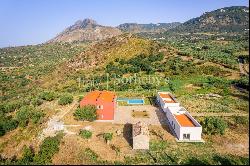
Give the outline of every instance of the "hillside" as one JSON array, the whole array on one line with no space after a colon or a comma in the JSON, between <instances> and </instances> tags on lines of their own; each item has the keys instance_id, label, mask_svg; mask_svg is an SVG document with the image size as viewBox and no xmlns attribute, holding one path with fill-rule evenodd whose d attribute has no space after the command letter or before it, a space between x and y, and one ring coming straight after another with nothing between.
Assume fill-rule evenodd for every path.
<instances>
[{"instance_id":1,"label":"hillside","mask_svg":"<svg viewBox=\"0 0 250 166\"><path fill-rule=\"evenodd\" d=\"M172 22L174 23L164 23L152 24L154 23L146 24L129 23L120 24L117 28L124 32L136 33L147 32L163 32L176 27L180 25L182 23L176 22Z\"/></svg>"},{"instance_id":2,"label":"hillside","mask_svg":"<svg viewBox=\"0 0 250 166\"><path fill-rule=\"evenodd\" d=\"M80 55L75 58L70 60L69 64L67 65L71 68L77 68L75 69L82 68L95 67L99 66L99 67L104 65L108 62L112 61L117 58L123 59L125 60L141 54L149 55L150 54L156 53L160 50L160 45L156 42L133 36L135 35L129 34L125 34L118 36L108 39L105 40L92 45L81 53ZM169 52L170 55L173 52Z\"/></svg>"},{"instance_id":3,"label":"hillside","mask_svg":"<svg viewBox=\"0 0 250 166\"><path fill-rule=\"evenodd\" d=\"M0 165L120 165L238 165L249 165L249 37L244 33L238 33L238 30L248 25L247 9L243 7L233 7L220 9L205 14L193 22L185 23L174 30L165 28L172 25L158 24L124 24L117 28L101 26L93 20L87 19L80 21L69 27L55 38L44 44L0 48L0 80L1 84L0 95ZM177 100L196 120L202 127L202 138L205 142L178 142L172 129L176 129L161 108L156 96L159 91L170 92ZM117 96L112 100L115 110L112 122L94 121L98 116L97 111L94 106L91 110L79 108L79 103L87 93L96 90L106 90L114 92ZM149 150L135 150L133 146L133 121L146 121L149 129ZM143 100L143 104L132 105L124 99ZM105 111L106 101L104 96L103 103L96 105L100 112ZM93 103L97 103L98 99L94 99ZM223 18L221 13L227 13ZM111 112L109 107L106 112Z\"/></svg>"},{"instance_id":4,"label":"hillside","mask_svg":"<svg viewBox=\"0 0 250 166\"><path fill-rule=\"evenodd\" d=\"M171 30L174 32L204 32L240 32L245 31L250 28L249 27L249 7L241 6L235 6L231 7L227 7L204 13L204 14L199 17L191 19L185 22L179 26Z\"/></svg>"},{"instance_id":5,"label":"hillside","mask_svg":"<svg viewBox=\"0 0 250 166\"><path fill-rule=\"evenodd\" d=\"M94 43L88 44L82 43L48 44L33 46L17 47L0 49L2 70L0 72L2 89L1 93L0 118L0 140L1 164L17 164L21 163L36 164L115 164L119 163L126 164L188 164L193 161L190 154L202 162L209 160L208 164L221 164L225 157L229 162L248 163L248 120L246 116L249 107L248 78L240 76L238 69L229 69L221 65L222 61L216 61L222 58L218 55L228 55L228 59L237 63L236 59L231 53L248 50L247 45L237 45L233 42L221 43L209 40L196 46L189 42L163 43L137 37L130 34L124 34ZM208 143L202 144L187 144L181 146L164 126L150 125L150 153L136 153L123 135L116 135L117 131L123 131L128 126L120 124L77 121L74 117L74 113L81 98L90 90L106 90L106 89L117 92L118 97L124 98L129 97L134 98L143 97L146 103L144 108L149 105L153 107L154 100L156 91L171 91L178 99L192 114L197 113L204 115L218 115L231 114L230 117L222 117L218 120L229 124L224 135L209 135L205 133L202 137ZM61 115L66 115L59 121L64 123L64 136L49 138L41 141L40 136L43 131L48 128L52 119L57 119ZM90 126L93 130L93 137L88 141L83 139L78 133L85 126ZM99 135L103 133L114 133L110 146ZM65 105L59 104L62 98L69 95L72 97L72 103ZM209 54L209 58L204 58L195 54L199 48L202 55ZM3 67L15 67L18 61L22 62L18 67L7 70ZM149 154L157 154L154 161ZM27 154L27 147L31 147L32 151ZM199 117L199 122L204 122L204 117ZM209 95L218 96L220 98L209 98ZM175 159L177 149L180 157ZM31 156L28 162L25 157L30 154ZM241 113L240 119L233 117ZM242 148L234 147L238 143ZM138 161L139 157L147 160ZM165 159L166 153L171 157ZM50 151L50 155L43 154ZM221 54L223 50L228 53ZM232 140L232 136L238 139ZM184 52L190 53L185 56ZM190 48L195 49L190 52ZM106 159L106 154L110 155Z\"/></svg>"},{"instance_id":6,"label":"hillside","mask_svg":"<svg viewBox=\"0 0 250 166\"><path fill-rule=\"evenodd\" d=\"M119 35L122 33L119 29L112 27L99 25L96 21L89 19L85 19L83 20L79 20L75 22L76 23L72 25L59 34L54 38L48 41L48 43L57 42L67 42L92 41L96 41L101 40L112 37L118 35Z\"/></svg>"}]
</instances>

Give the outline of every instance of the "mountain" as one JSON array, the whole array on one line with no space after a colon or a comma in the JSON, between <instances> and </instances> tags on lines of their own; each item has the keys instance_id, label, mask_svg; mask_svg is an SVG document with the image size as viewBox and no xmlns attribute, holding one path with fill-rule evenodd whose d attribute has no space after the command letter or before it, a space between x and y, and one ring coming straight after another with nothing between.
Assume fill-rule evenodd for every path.
<instances>
[{"instance_id":1,"label":"mountain","mask_svg":"<svg viewBox=\"0 0 250 166\"><path fill-rule=\"evenodd\" d=\"M174 28L181 24L182 23L176 22L172 22L174 23L162 23L152 24L154 23L146 24L129 23L120 24L117 28L124 32L136 33L145 32L161 32L166 31L170 29Z\"/></svg>"},{"instance_id":2,"label":"mountain","mask_svg":"<svg viewBox=\"0 0 250 166\"><path fill-rule=\"evenodd\" d=\"M112 27L99 25L97 22L91 19L85 19L83 20L79 20L75 22L75 24L67 28L62 32L54 38L49 41L48 42L48 43L55 42L65 42L84 41L96 41L106 39L114 36L119 35L122 33L119 29Z\"/></svg>"},{"instance_id":3,"label":"mountain","mask_svg":"<svg viewBox=\"0 0 250 166\"><path fill-rule=\"evenodd\" d=\"M184 23L171 30L171 31L176 32L238 32L245 31L250 28L249 27L249 7L243 6L234 6L230 7L227 7L204 13L204 14L199 17L191 19Z\"/></svg>"}]
</instances>

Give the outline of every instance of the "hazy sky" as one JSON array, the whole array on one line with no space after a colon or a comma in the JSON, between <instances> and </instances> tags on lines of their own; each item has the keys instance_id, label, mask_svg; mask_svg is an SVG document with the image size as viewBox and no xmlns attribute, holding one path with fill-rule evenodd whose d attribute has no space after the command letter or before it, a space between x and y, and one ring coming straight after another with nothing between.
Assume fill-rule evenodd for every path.
<instances>
[{"instance_id":1,"label":"hazy sky","mask_svg":"<svg viewBox=\"0 0 250 166\"><path fill-rule=\"evenodd\" d=\"M0 47L25 45L32 44L38 44L46 41L52 38L57 34L76 21L80 19L91 18L95 20L100 24L105 25L116 26L122 23L129 22L145 23L174 22L184 22L194 17L199 17L202 13L224 7L233 6L249 6L248 0L0 0Z\"/></svg>"}]
</instances>

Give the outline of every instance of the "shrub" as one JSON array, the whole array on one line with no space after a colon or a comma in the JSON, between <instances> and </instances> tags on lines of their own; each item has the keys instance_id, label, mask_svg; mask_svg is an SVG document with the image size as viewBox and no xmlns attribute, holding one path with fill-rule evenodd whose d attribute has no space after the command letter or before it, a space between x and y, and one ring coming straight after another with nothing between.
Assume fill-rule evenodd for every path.
<instances>
[{"instance_id":1,"label":"shrub","mask_svg":"<svg viewBox=\"0 0 250 166\"><path fill-rule=\"evenodd\" d=\"M203 128L204 133L208 134L209 135L221 134L222 135L224 134L226 127L227 129L227 124L223 119L215 117L205 117L205 118L201 123L201 124Z\"/></svg>"},{"instance_id":2,"label":"shrub","mask_svg":"<svg viewBox=\"0 0 250 166\"><path fill-rule=\"evenodd\" d=\"M13 101L15 102L10 102L5 104L1 106L1 111L6 113L15 111L15 110L20 108L22 105L22 103L17 101Z\"/></svg>"},{"instance_id":3,"label":"shrub","mask_svg":"<svg viewBox=\"0 0 250 166\"><path fill-rule=\"evenodd\" d=\"M0 123L0 136L6 135L4 134L6 133L2 125Z\"/></svg>"},{"instance_id":4,"label":"shrub","mask_svg":"<svg viewBox=\"0 0 250 166\"><path fill-rule=\"evenodd\" d=\"M16 118L19 123L19 126L24 127L28 125L30 115L31 115L32 108L28 106L24 106L19 109L21 110L18 110L16 114Z\"/></svg>"},{"instance_id":5,"label":"shrub","mask_svg":"<svg viewBox=\"0 0 250 166\"><path fill-rule=\"evenodd\" d=\"M21 110L18 110L16 114L16 118L19 123L19 126L22 127L26 127L30 121L30 119L33 124L34 124L38 123L45 114L42 112L38 110L34 109L34 107L28 106L24 106L19 109Z\"/></svg>"},{"instance_id":6,"label":"shrub","mask_svg":"<svg viewBox=\"0 0 250 166\"><path fill-rule=\"evenodd\" d=\"M64 105L69 104L73 102L73 96L71 95L64 95L60 97L58 103L60 105Z\"/></svg>"},{"instance_id":7,"label":"shrub","mask_svg":"<svg viewBox=\"0 0 250 166\"><path fill-rule=\"evenodd\" d=\"M92 136L92 132L88 130L81 130L79 134L82 138L87 139L91 138Z\"/></svg>"},{"instance_id":8,"label":"shrub","mask_svg":"<svg viewBox=\"0 0 250 166\"><path fill-rule=\"evenodd\" d=\"M17 164L20 165L31 165L33 161L35 155L33 149L29 148L31 147L24 146L23 151L23 153L22 158L17 161Z\"/></svg>"},{"instance_id":9,"label":"shrub","mask_svg":"<svg viewBox=\"0 0 250 166\"><path fill-rule=\"evenodd\" d=\"M34 97L31 101L31 104L34 106L38 106L42 104L43 102L43 100L38 97L35 98Z\"/></svg>"},{"instance_id":10,"label":"shrub","mask_svg":"<svg viewBox=\"0 0 250 166\"><path fill-rule=\"evenodd\" d=\"M45 138L42 144L41 144L39 152L35 155L34 159L34 163L37 164L42 164L42 165L46 164L50 164L52 162L52 158L56 152L57 153L59 151L59 147L61 139L62 139L63 135L61 132L54 137L49 137Z\"/></svg>"},{"instance_id":11,"label":"shrub","mask_svg":"<svg viewBox=\"0 0 250 166\"><path fill-rule=\"evenodd\" d=\"M87 105L82 108L75 109L77 110L75 112L74 115L77 120L80 120L93 121L97 119L97 112L96 112L97 110L95 106L93 105Z\"/></svg>"},{"instance_id":12,"label":"shrub","mask_svg":"<svg viewBox=\"0 0 250 166\"><path fill-rule=\"evenodd\" d=\"M83 98L83 96L79 96L78 98L78 102L80 102Z\"/></svg>"},{"instance_id":13,"label":"shrub","mask_svg":"<svg viewBox=\"0 0 250 166\"><path fill-rule=\"evenodd\" d=\"M88 160L90 160L92 162L96 162L97 161L99 156L92 150L90 148L86 148L84 152L84 154Z\"/></svg>"},{"instance_id":14,"label":"shrub","mask_svg":"<svg viewBox=\"0 0 250 166\"><path fill-rule=\"evenodd\" d=\"M33 124L36 124L40 122L41 121L41 117L42 119L45 115L43 112L39 111L33 111L31 114L31 120Z\"/></svg>"},{"instance_id":15,"label":"shrub","mask_svg":"<svg viewBox=\"0 0 250 166\"><path fill-rule=\"evenodd\" d=\"M0 136L2 136L9 131L10 131L18 127L18 122L15 118L14 120L11 116L5 116L4 114L0 114Z\"/></svg>"},{"instance_id":16,"label":"shrub","mask_svg":"<svg viewBox=\"0 0 250 166\"><path fill-rule=\"evenodd\" d=\"M236 116L235 115L234 120L236 124L241 124L245 125L249 123L249 121L248 117L242 116Z\"/></svg>"},{"instance_id":17,"label":"shrub","mask_svg":"<svg viewBox=\"0 0 250 166\"><path fill-rule=\"evenodd\" d=\"M40 94L41 99L48 101L51 101L55 99L56 97L55 93L53 92L42 92L44 93Z\"/></svg>"},{"instance_id":18,"label":"shrub","mask_svg":"<svg viewBox=\"0 0 250 166\"><path fill-rule=\"evenodd\" d=\"M2 126L5 131L6 132L16 129L18 126L18 121L17 120L12 118L9 116L10 117L6 117L6 119L2 125Z\"/></svg>"},{"instance_id":19,"label":"shrub","mask_svg":"<svg viewBox=\"0 0 250 166\"><path fill-rule=\"evenodd\" d=\"M104 132L103 137L107 143L112 140L113 136L113 133L105 133Z\"/></svg>"},{"instance_id":20,"label":"shrub","mask_svg":"<svg viewBox=\"0 0 250 166\"><path fill-rule=\"evenodd\" d=\"M237 86L241 88L248 89L249 89L249 78L245 76L243 77L242 77L238 80L234 80L233 83Z\"/></svg>"}]
</instances>

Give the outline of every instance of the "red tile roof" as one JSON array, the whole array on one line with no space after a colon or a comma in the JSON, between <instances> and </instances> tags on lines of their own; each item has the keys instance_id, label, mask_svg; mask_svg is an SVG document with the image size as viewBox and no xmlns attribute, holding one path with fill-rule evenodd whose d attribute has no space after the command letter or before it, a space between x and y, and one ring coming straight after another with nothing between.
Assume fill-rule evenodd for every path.
<instances>
[{"instance_id":1,"label":"red tile roof","mask_svg":"<svg viewBox=\"0 0 250 166\"><path fill-rule=\"evenodd\" d=\"M181 115L174 115L177 120L182 127L195 127L195 125L192 121L188 116L184 114L179 114Z\"/></svg>"},{"instance_id":2,"label":"red tile roof","mask_svg":"<svg viewBox=\"0 0 250 166\"><path fill-rule=\"evenodd\" d=\"M159 93L160 97L164 99L162 100L166 103L176 103L176 102L169 94L165 93Z\"/></svg>"},{"instance_id":3,"label":"red tile roof","mask_svg":"<svg viewBox=\"0 0 250 166\"><path fill-rule=\"evenodd\" d=\"M115 97L115 93L114 92L106 91L96 91L98 90L90 92L84 97L84 100L101 100L107 102L113 102Z\"/></svg>"}]
</instances>

